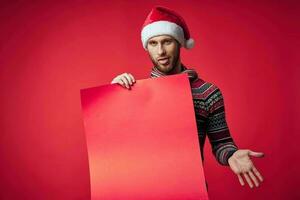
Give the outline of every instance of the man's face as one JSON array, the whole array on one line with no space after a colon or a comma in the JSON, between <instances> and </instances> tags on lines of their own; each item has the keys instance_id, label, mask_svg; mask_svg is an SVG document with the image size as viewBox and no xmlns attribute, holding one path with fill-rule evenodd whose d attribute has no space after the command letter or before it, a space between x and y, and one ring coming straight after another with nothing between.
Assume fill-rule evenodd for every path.
<instances>
[{"instance_id":1,"label":"man's face","mask_svg":"<svg viewBox=\"0 0 300 200\"><path fill-rule=\"evenodd\" d=\"M180 54L180 45L172 36L166 35L159 35L161 36L156 36L149 39L147 44L147 48L148 52L153 64L162 72L166 73L170 72L178 65Z\"/></svg>"}]
</instances>

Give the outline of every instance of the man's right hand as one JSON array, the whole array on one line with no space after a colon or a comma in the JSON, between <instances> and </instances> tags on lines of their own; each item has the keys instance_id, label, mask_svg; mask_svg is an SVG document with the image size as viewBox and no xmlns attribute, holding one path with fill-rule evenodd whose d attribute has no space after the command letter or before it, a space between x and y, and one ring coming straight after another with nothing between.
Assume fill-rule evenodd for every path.
<instances>
[{"instance_id":1,"label":"man's right hand","mask_svg":"<svg viewBox=\"0 0 300 200\"><path fill-rule=\"evenodd\" d=\"M132 74L128 73L124 73L122 74L121 74L115 77L111 82L111 84L117 83L125 88L130 89L131 89L131 86L136 82L134 76L133 78Z\"/></svg>"}]
</instances>

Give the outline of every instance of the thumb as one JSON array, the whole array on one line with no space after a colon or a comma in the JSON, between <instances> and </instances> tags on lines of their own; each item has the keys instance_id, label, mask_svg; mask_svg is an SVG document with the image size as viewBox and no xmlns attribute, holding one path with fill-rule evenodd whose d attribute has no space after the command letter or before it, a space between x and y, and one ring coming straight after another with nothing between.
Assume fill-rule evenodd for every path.
<instances>
[{"instance_id":1,"label":"thumb","mask_svg":"<svg viewBox=\"0 0 300 200\"><path fill-rule=\"evenodd\" d=\"M262 152L255 152L250 150L249 153L250 156L259 157L264 157L264 153Z\"/></svg>"}]
</instances>

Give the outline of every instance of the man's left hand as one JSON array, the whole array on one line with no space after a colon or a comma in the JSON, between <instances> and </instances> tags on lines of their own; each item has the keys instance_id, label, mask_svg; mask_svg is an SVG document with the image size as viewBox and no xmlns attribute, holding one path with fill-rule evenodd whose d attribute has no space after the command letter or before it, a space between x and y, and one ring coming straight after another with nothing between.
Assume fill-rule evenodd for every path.
<instances>
[{"instance_id":1,"label":"man's left hand","mask_svg":"<svg viewBox=\"0 0 300 200\"><path fill-rule=\"evenodd\" d=\"M240 183L243 187L245 185L244 181L242 177L242 175L247 182L251 189L253 186L252 180L257 188L259 186L259 181L260 181L261 183L263 181L263 177L255 167L253 163L250 158L250 156L257 157L262 157L265 155L261 152L256 152L246 149L239 149L241 150L237 150L228 160L228 163L233 172L237 175ZM257 178L259 179L258 182Z\"/></svg>"}]
</instances>

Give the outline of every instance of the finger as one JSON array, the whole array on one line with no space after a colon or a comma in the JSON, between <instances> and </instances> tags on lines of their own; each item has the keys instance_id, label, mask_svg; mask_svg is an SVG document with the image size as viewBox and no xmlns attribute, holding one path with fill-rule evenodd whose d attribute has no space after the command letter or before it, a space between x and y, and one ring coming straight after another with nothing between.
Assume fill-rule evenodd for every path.
<instances>
[{"instance_id":1,"label":"finger","mask_svg":"<svg viewBox=\"0 0 300 200\"><path fill-rule=\"evenodd\" d=\"M132 74L128 73L128 74L131 78L134 83L135 81L135 79Z\"/></svg>"},{"instance_id":2,"label":"finger","mask_svg":"<svg viewBox=\"0 0 300 200\"><path fill-rule=\"evenodd\" d=\"M119 79L118 84L119 84L125 88L126 86L123 80L121 79Z\"/></svg>"},{"instance_id":3,"label":"finger","mask_svg":"<svg viewBox=\"0 0 300 200\"><path fill-rule=\"evenodd\" d=\"M260 152L255 152L250 150L249 153L249 155L256 157L263 157L264 155L264 153Z\"/></svg>"},{"instance_id":4,"label":"finger","mask_svg":"<svg viewBox=\"0 0 300 200\"><path fill-rule=\"evenodd\" d=\"M121 77L120 80L121 81L122 81L124 87L129 88L129 85L127 79L125 77Z\"/></svg>"},{"instance_id":5,"label":"finger","mask_svg":"<svg viewBox=\"0 0 300 200\"><path fill-rule=\"evenodd\" d=\"M259 185L259 183L257 179L252 172L253 171L249 171L248 173L250 177L254 183L257 188Z\"/></svg>"},{"instance_id":6,"label":"finger","mask_svg":"<svg viewBox=\"0 0 300 200\"><path fill-rule=\"evenodd\" d=\"M111 82L111 84L116 83L119 81L119 76L115 77Z\"/></svg>"},{"instance_id":7,"label":"finger","mask_svg":"<svg viewBox=\"0 0 300 200\"><path fill-rule=\"evenodd\" d=\"M132 80L130 76L126 73L124 75L126 79L127 79L129 84L132 85Z\"/></svg>"},{"instance_id":8,"label":"finger","mask_svg":"<svg viewBox=\"0 0 300 200\"><path fill-rule=\"evenodd\" d=\"M245 185L244 181L240 174L237 174L240 184L243 186Z\"/></svg>"},{"instance_id":9,"label":"finger","mask_svg":"<svg viewBox=\"0 0 300 200\"><path fill-rule=\"evenodd\" d=\"M128 90L130 86L129 85L128 81L125 77L124 75L122 78L121 76L121 80L125 83L126 88L128 88Z\"/></svg>"},{"instance_id":10,"label":"finger","mask_svg":"<svg viewBox=\"0 0 300 200\"><path fill-rule=\"evenodd\" d=\"M246 181L250 187L251 188L253 188L253 185L247 173L243 173L244 177L246 180Z\"/></svg>"},{"instance_id":11,"label":"finger","mask_svg":"<svg viewBox=\"0 0 300 200\"><path fill-rule=\"evenodd\" d=\"M261 182L263 181L263 177L262 176L257 169L253 166L252 169L255 175L258 177Z\"/></svg>"}]
</instances>

